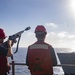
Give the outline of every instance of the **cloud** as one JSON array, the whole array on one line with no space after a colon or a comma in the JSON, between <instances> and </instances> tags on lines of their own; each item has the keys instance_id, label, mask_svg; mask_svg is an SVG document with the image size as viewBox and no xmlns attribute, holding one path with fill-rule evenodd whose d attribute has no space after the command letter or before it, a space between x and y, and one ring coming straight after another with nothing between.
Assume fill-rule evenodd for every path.
<instances>
[{"instance_id":1,"label":"cloud","mask_svg":"<svg viewBox=\"0 0 75 75\"><path fill-rule=\"evenodd\" d=\"M54 32L49 32L51 33L47 33L47 37L53 37L57 34Z\"/></svg>"},{"instance_id":2,"label":"cloud","mask_svg":"<svg viewBox=\"0 0 75 75\"><path fill-rule=\"evenodd\" d=\"M69 35L68 37L73 39L74 37L75 39L75 35Z\"/></svg>"},{"instance_id":3,"label":"cloud","mask_svg":"<svg viewBox=\"0 0 75 75\"><path fill-rule=\"evenodd\" d=\"M65 48L66 47L66 48L74 48L75 47L75 35L71 34L69 32L66 32L66 31L61 31L61 32L54 32L53 31L48 33L48 32L45 40L47 43L51 44L53 47L59 47L59 48L62 47L62 48ZM27 44L26 46L30 45L30 44L34 43L37 40L34 33L33 32L27 32L25 36L23 36L24 39L20 39L23 40L23 43L20 43L24 45ZM24 44L24 43L26 43Z\"/></svg>"},{"instance_id":4,"label":"cloud","mask_svg":"<svg viewBox=\"0 0 75 75\"><path fill-rule=\"evenodd\" d=\"M68 34L67 32L63 31L57 34L57 36L61 38L65 38Z\"/></svg>"},{"instance_id":5,"label":"cloud","mask_svg":"<svg viewBox=\"0 0 75 75\"><path fill-rule=\"evenodd\" d=\"M34 36L34 33L33 32L29 32L28 31L27 36Z\"/></svg>"},{"instance_id":6,"label":"cloud","mask_svg":"<svg viewBox=\"0 0 75 75\"><path fill-rule=\"evenodd\" d=\"M47 38L55 38L53 39L57 38L58 39L62 39L68 37L72 37L70 36L69 36L68 32L64 31L60 32L57 32L59 33L53 32L51 32L47 34Z\"/></svg>"},{"instance_id":7,"label":"cloud","mask_svg":"<svg viewBox=\"0 0 75 75\"><path fill-rule=\"evenodd\" d=\"M47 42L51 44L55 47L64 47L68 48L72 47L70 48L75 47L74 44L75 46L75 35L73 35L65 31L61 31L63 32L57 32L59 33L53 32L51 32L47 34L46 41Z\"/></svg>"},{"instance_id":8,"label":"cloud","mask_svg":"<svg viewBox=\"0 0 75 75\"><path fill-rule=\"evenodd\" d=\"M57 28L59 26L54 23L46 23L45 25L49 27Z\"/></svg>"}]
</instances>

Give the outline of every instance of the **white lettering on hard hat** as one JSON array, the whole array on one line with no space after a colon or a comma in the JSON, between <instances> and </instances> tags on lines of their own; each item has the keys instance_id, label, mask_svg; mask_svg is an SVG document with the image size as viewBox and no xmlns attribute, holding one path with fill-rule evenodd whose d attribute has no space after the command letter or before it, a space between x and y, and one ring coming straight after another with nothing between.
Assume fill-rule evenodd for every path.
<instances>
[{"instance_id":1,"label":"white lettering on hard hat","mask_svg":"<svg viewBox=\"0 0 75 75\"><path fill-rule=\"evenodd\" d=\"M43 43L43 45L39 44L35 44L35 45L30 46L30 49L48 49L48 45L44 45Z\"/></svg>"}]
</instances>

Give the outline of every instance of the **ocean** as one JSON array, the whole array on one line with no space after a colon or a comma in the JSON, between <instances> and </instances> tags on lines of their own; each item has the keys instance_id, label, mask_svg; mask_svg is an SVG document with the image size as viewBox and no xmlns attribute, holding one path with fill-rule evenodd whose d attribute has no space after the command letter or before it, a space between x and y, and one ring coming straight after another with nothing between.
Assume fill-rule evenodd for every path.
<instances>
[{"instance_id":1,"label":"ocean","mask_svg":"<svg viewBox=\"0 0 75 75\"><path fill-rule=\"evenodd\" d=\"M26 63L26 58L27 48L19 48L17 53L13 54L13 58L15 63ZM28 71L28 66L24 65L16 65L15 68L15 75L31 75L29 69ZM59 59L57 53L68 53L74 51L72 49L66 48L55 48L56 57L57 57L58 64L61 64ZM57 67L53 67L53 69L54 75L64 75L64 71L63 71L62 67L55 66ZM12 61L10 57L8 57L9 62L11 63ZM12 75L12 71L11 69L9 75ZM16 49L17 48L13 48L13 53Z\"/></svg>"}]
</instances>

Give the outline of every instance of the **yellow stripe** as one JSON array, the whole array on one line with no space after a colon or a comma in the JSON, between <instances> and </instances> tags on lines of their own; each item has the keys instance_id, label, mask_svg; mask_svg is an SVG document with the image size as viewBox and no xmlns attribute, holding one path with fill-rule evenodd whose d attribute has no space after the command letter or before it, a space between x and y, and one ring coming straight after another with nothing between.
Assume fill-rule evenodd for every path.
<instances>
[{"instance_id":1,"label":"yellow stripe","mask_svg":"<svg viewBox=\"0 0 75 75\"><path fill-rule=\"evenodd\" d=\"M30 45L30 49L48 49L48 45L43 45L45 44L41 45L43 44L36 44L31 46Z\"/></svg>"}]
</instances>

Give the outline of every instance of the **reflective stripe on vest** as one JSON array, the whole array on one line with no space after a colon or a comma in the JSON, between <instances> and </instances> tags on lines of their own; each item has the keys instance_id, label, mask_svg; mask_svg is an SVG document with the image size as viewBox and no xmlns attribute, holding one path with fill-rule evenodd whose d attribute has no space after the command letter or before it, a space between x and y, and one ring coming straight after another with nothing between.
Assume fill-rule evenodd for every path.
<instances>
[{"instance_id":1,"label":"reflective stripe on vest","mask_svg":"<svg viewBox=\"0 0 75 75\"><path fill-rule=\"evenodd\" d=\"M48 49L48 45L42 44L36 44L31 46L30 45L30 49L40 49L38 48L43 49Z\"/></svg>"}]
</instances>

